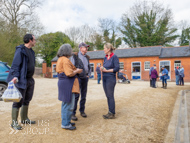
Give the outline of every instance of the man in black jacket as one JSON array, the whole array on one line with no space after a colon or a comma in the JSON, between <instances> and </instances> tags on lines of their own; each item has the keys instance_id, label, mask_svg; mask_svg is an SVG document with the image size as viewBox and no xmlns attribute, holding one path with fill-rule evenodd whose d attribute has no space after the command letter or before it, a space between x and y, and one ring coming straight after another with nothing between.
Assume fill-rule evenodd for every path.
<instances>
[{"instance_id":1,"label":"man in black jacket","mask_svg":"<svg viewBox=\"0 0 190 143\"><path fill-rule=\"evenodd\" d=\"M20 106L21 108L21 123L34 124L35 124L35 121L33 121L29 120L28 115L28 109L30 101L32 100L34 88L34 81L33 76L35 69L35 54L33 50L32 51L32 47L34 47L36 42L34 35L30 34L26 34L23 39L24 43L24 44L17 46L16 49L14 56L14 58L12 64L7 80L7 82L13 81L13 82L18 89L22 95L23 98L19 101L21 102L14 102L12 108L12 122L11 127L15 129L16 130L21 130L22 128L18 123L17 119L18 117Z\"/></svg>"},{"instance_id":2,"label":"man in black jacket","mask_svg":"<svg viewBox=\"0 0 190 143\"><path fill-rule=\"evenodd\" d=\"M85 44L86 43L83 43L79 44L79 52L71 57L71 62L78 68L83 69L83 72L78 75L80 87L81 95L80 105L80 109L79 110L82 117L86 118L87 116L85 112L86 95L87 93L88 80L91 74L91 70L89 62L89 57L90 56L86 55L89 45ZM78 100L80 95L78 94L76 94L75 99L75 106L73 111L72 120L77 121L78 119L75 115L76 113Z\"/></svg>"}]
</instances>

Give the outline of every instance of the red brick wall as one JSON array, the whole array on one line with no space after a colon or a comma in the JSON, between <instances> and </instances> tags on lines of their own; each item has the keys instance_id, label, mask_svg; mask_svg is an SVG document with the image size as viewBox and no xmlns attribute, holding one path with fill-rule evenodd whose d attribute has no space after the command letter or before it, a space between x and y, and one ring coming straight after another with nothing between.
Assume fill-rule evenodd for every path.
<instances>
[{"instance_id":1,"label":"red brick wall","mask_svg":"<svg viewBox=\"0 0 190 143\"><path fill-rule=\"evenodd\" d=\"M181 61L181 63L184 67L185 72L185 76L184 80L187 82L190 82L190 57L186 58L168 58L150 57L138 57L134 58L120 58L119 61L124 63L124 68L125 72L130 80L131 80L132 64L132 62L141 62L141 79L144 80L149 80L149 70L145 70L144 67L144 62L146 61L150 61L150 65L152 68L153 64L156 64L157 70L159 73L159 62L162 61L170 61L170 65L171 81L175 81L175 74L174 65L174 61L179 60ZM99 63L103 64L103 59L99 59L97 60L90 60L90 63L94 63L94 70L96 69L97 65L97 63ZM97 79L96 71L94 71L95 79Z\"/></svg>"},{"instance_id":2,"label":"red brick wall","mask_svg":"<svg viewBox=\"0 0 190 143\"><path fill-rule=\"evenodd\" d=\"M184 58L168 58L150 57L138 57L134 58L120 58L119 61L124 63L124 68L125 72L130 80L131 80L132 62L141 62L141 79L144 80L149 80L149 70L145 70L144 67L144 62L146 61L150 61L150 66L153 66L153 64L156 64L157 70L159 73L159 62L162 61L170 61L171 67L171 81L175 81L175 74L174 65L174 61L180 60L182 65L184 66L185 74L185 79L184 77L185 82L190 82L190 57ZM91 62L89 63L94 63L94 76L96 80L97 78L96 70L97 64L97 63L101 63L102 66L103 64L103 59L94 59L89 61ZM51 72L52 67L48 69L46 68L46 73L47 71ZM43 64L43 74L44 72L45 64ZM52 62L52 66L54 64L56 64L56 62Z\"/></svg>"},{"instance_id":3,"label":"red brick wall","mask_svg":"<svg viewBox=\"0 0 190 143\"><path fill-rule=\"evenodd\" d=\"M91 60L88 62L93 63L94 63L94 78L97 79L97 75L96 71L97 63L101 63L101 67L103 64L103 59L99 59L95 60Z\"/></svg>"}]
</instances>

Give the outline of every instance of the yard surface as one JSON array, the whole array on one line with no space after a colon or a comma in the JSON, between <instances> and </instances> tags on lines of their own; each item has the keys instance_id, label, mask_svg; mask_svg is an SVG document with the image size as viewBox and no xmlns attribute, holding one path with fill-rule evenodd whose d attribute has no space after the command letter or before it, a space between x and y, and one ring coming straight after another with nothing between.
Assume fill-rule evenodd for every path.
<instances>
[{"instance_id":1,"label":"yard surface","mask_svg":"<svg viewBox=\"0 0 190 143\"><path fill-rule=\"evenodd\" d=\"M166 139L168 132L174 135L175 131L174 127L168 131L168 127L172 116L176 101L180 91L190 88L190 83L185 83L185 86L176 86L174 82L168 82L168 89L161 89L161 82L158 83L158 88L154 89L149 87L149 82L145 81L131 81L131 84L125 84L117 83L115 90L116 114L116 118L111 120L106 120L101 117L108 112L107 101L103 89L102 84L97 84L97 80L89 80L88 92L87 95L86 110L87 118L82 118L78 110L76 115L79 119L75 123L78 130L72 131L65 130L61 128L61 103L58 99L57 79L53 79L35 78L36 83L35 86L35 90L33 98L30 104L29 118L38 122L34 125L23 125L23 130L19 131L15 131L10 127L11 121L11 113L12 103L8 102L6 103L2 101L0 103L0 143L55 143L59 142L64 143L154 143L173 142L173 136L171 135ZM177 118L177 111L175 114ZM18 119L20 120L20 115Z\"/></svg>"}]
</instances>

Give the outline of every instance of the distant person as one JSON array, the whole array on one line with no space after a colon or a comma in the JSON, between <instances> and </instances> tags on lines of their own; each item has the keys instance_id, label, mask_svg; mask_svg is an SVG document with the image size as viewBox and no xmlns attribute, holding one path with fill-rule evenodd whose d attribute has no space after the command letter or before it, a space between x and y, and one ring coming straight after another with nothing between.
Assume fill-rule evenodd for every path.
<instances>
[{"instance_id":1,"label":"distant person","mask_svg":"<svg viewBox=\"0 0 190 143\"><path fill-rule=\"evenodd\" d=\"M98 84L100 84L101 78L101 69L100 71L101 64L99 62L98 65L96 69L97 77Z\"/></svg>"},{"instance_id":2,"label":"distant person","mask_svg":"<svg viewBox=\"0 0 190 143\"><path fill-rule=\"evenodd\" d=\"M180 83L178 84L184 86L184 75L185 77L184 73L184 69L182 65L179 71Z\"/></svg>"},{"instance_id":3,"label":"distant person","mask_svg":"<svg viewBox=\"0 0 190 143\"><path fill-rule=\"evenodd\" d=\"M161 75L162 81L162 88L167 89L167 81L168 75L168 71L163 64L162 69L162 77Z\"/></svg>"},{"instance_id":4,"label":"distant person","mask_svg":"<svg viewBox=\"0 0 190 143\"><path fill-rule=\"evenodd\" d=\"M119 70L118 74L118 78L121 79L122 79L123 83L124 82L127 80L125 76L126 76L123 72L125 71L123 70Z\"/></svg>"},{"instance_id":5,"label":"distant person","mask_svg":"<svg viewBox=\"0 0 190 143\"><path fill-rule=\"evenodd\" d=\"M80 115L84 118L88 117L87 116L87 114L85 112L85 107L87 91L88 83L89 78L91 74L91 69L90 65L89 60L90 57L86 54L88 50L89 45L86 45L88 44L82 42L82 43L79 44L79 52L73 55L70 60L73 64L73 65L77 66L76 63L78 62L80 63L78 63L83 70L78 76L80 88L80 94L76 94L75 97L75 104L72 117L72 120L76 121L79 119L76 116L76 114L77 106L80 95L81 95L80 102L80 109L79 107Z\"/></svg>"},{"instance_id":6,"label":"distant person","mask_svg":"<svg viewBox=\"0 0 190 143\"><path fill-rule=\"evenodd\" d=\"M152 86L154 88L156 88L156 79L158 78L158 74L156 68L156 66L154 66L154 68L151 72Z\"/></svg>"},{"instance_id":7,"label":"distant person","mask_svg":"<svg viewBox=\"0 0 190 143\"><path fill-rule=\"evenodd\" d=\"M116 83L116 72L120 71L119 70L119 60L117 56L113 53L114 49L115 49L112 44L108 43L107 43L105 44L104 45L104 52L106 56L105 55L103 66L102 65L101 69L103 76L103 85L104 91L106 95L108 104L108 108L109 110L107 114L102 116L105 119L111 119L115 118L115 108L114 91Z\"/></svg>"},{"instance_id":8,"label":"distant person","mask_svg":"<svg viewBox=\"0 0 190 143\"><path fill-rule=\"evenodd\" d=\"M140 70L136 68L135 71L136 72L140 72Z\"/></svg>"},{"instance_id":9,"label":"distant person","mask_svg":"<svg viewBox=\"0 0 190 143\"><path fill-rule=\"evenodd\" d=\"M153 67L150 68L149 73L150 83L150 87L152 87L152 81L151 74L152 70L154 70L155 65L156 66L154 63Z\"/></svg>"},{"instance_id":10,"label":"distant person","mask_svg":"<svg viewBox=\"0 0 190 143\"><path fill-rule=\"evenodd\" d=\"M179 85L179 71L177 66L175 69L176 84L177 85Z\"/></svg>"},{"instance_id":11,"label":"distant person","mask_svg":"<svg viewBox=\"0 0 190 143\"><path fill-rule=\"evenodd\" d=\"M58 98L61 102L62 100L61 112L62 122L61 126L63 129L74 130L76 129L75 124L76 123L71 123L71 118L75 103L75 94L79 94L80 93L79 82L77 77L75 75L82 72L82 69L79 69L74 66L69 59L69 58L72 54L72 49L70 45L71 44L63 44L59 49L57 53L58 60L57 62L56 71L58 74Z\"/></svg>"},{"instance_id":12,"label":"distant person","mask_svg":"<svg viewBox=\"0 0 190 143\"><path fill-rule=\"evenodd\" d=\"M35 82L33 78L34 73L35 69L35 54L32 48L33 47L35 46L36 42L35 36L31 34L26 34L23 39L24 43L24 44L17 46L16 49L14 56L14 58L12 64L7 80L7 82L10 82L12 80L15 85L22 95L23 98L19 101L21 102L14 102L12 106L12 122L11 127L16 130L20 130L23 128L18 124L18 120L17 120L19 112L20 106L21 108L21 123L26 124L35 124L36 122L31 120L28 118L28 114L29 104L32 99L34 90L34 86ZM18 83L17 81L18 79Z\"/></svg>"}]
</instances>

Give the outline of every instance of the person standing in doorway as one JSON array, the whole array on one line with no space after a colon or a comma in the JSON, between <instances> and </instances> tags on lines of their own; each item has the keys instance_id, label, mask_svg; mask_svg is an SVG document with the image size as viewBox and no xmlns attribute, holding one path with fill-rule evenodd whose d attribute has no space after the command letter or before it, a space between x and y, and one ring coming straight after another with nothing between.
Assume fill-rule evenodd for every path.
<instances>
[{"instance_id":1,"label":"person standing in doorway","mask_svg":"<svg viewBox=\"0 0 190 143\"><path fill-rule=\"evenodd\" d=\"M97 78L98 84L100 84L101 78L101 73L100 69L101 65L99 62L96 69L97 74Z\"/></svg>"},{"instance_id":2,"label":"person standing in doorway","mask_svg":"<svg viewBox=\"0 0 190 143\"><path fill-rule=\"evenodd\" d=\"M86 45L88 44L82 42L82 43L79 44L79 52L75 55L70 58L72 59L70 59L74 66L78 60L80 67L80 69L83 69L82 74L81 72L78 76L80 88L80 94L79 94L75 94L75 104L73 112L71 119L75 121L79 120L78 119L76 116L77 105L79 98L79 97L81 94L80 105L80 109L79 107L80 115L84 118L88 117L87 116L87 114L85 112L85 107L87 91L88 81L91 74L91 70L89 60L90 57L86 54L88 50L89 45Z\"/></svg>"},{"instance_id":3,"label":"person standing in doorway","mask_svg":"<svg viewBox=\"0 0 190 143\"><path fill-rule=\"evenodd\" d=\"M33 47L35 46L36 42L35 36L31 34L26 34L23 39L24 44L17 46L16 49L14 56L14 58L12 64L7 80L7 82L13 81L13 82L22 95L23 98L19 101L21 102L14 102L12 106L12 122L11 127L16 130L21 130L22 128L18 123L17 119L18 117L20 107L21 109L21 114L20 112L21 118L21 123L26 124L33 124L37 123L35 121L31 121L28 117L28 114L29 104L32 99L34 90L34 86L35 82L33 78L34 73L35 69L35 53L32 48Z\"/></svg>"},{"instance_id":4,"label":"person standing in doorway","mask_svg":"<svg viewBox=\"0 0 190 143\"><path fill-rule=\"evenodd\" d=\"M179 86L180 85L184 86L184 75L185 77L184 73L184 69L182 65L179 71L180 82Z\"/></svg>"},{"instance_id":5,"label":"person standing in doorway","mask_svg":"<svg viewBox=\"0 0 190 143\"><path fill-rule=\"evenodd\" d=\"M115 103L114 94L114 90L116 83L116 72L120 71L119 70L119 60L118 58L113 52L115 49L112 44L108 43L107 42L104 46L104 52L106 56L105 56L104 60L103 67L100 68L102 72L103 76L103 85L104 91L106 95L108 104L108 112L105 116L104 114L103 117L105 119L111 119L115 118Z\"/></svg>"},{"instance_id":6,"label":"person standing in doorway","mask_svg":"<svg viewBox=\"0 0 190 143\"><path fill-rule=\"evenodd\" d=\"M158 78L158 74L156 68L156 66L154 66L154 68L151 73L152 85L153 88L156 88L156 79Z\"/></svg>"},{"instance_id":7,"label":"person standing in doorway","mask_svg":"<svg viewBox=\"0 0 190 143\"><path fill-rule=\"evenodd\" d=\"M176 81L176 85L179 85L179 74L178 67L176 67L175 70Z\"/></svg>"},{"instance_id":8,"label":"person standing in doorway","mask_svg":"<svg viewBox=\"0 0 190 143\"><path fill-rule=\"evenodd\" d=\"M166 89L167 87L167 81L168 75L168 71L163 64L162 69L162 78L161 76L162 80L162 88Z\"/></svg>"},{"instance_id":9,"label":"person standing in doorway","mask_svg":"<svg viewBox=\"0 0 190 143\"><path fill-rule=\"evenodd\" d=\"M149 73L150 83L150 87L152 87L152 82L151 73L154 69L154 68L156 65L154 63L153 67L150 68Z\"/></svg>"}]
</instances>

